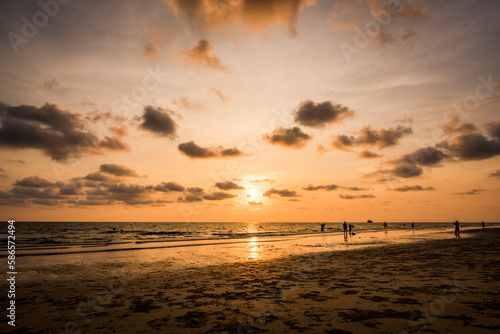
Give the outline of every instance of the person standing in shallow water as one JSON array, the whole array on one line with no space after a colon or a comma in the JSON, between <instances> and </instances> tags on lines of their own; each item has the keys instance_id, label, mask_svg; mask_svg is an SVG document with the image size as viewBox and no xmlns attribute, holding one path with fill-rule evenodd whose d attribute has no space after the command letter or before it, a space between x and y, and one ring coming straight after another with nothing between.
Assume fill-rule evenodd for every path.
<instances>
[{"instance_id":1,"label":"person standing in shallow water","mask_svg":"<svg viewBox=\"0 0 500 334\"><path fill-rule=\"evenodd\" d=\"M324 224L321 224L321 232L324 232L325 226L327 224L322 223Z\"/></svg>"},{"instance_id":2,"label":"person standing in shallow water","mask_svg":"<svg viewBox=\"0 0 500 334\"><path fill-rule=\"evenodd\" d=\"M343 224L344 235L347 236L347 224L345 220Z\"/></svg>"},{"instance_id":3,"label":"person standing in shallow water","mask_svg":"<svg viewBox=\"0 0 500 334\"><path fill-rule=\"evenodd\" d=\"M459 224L459 222L457 221L454 223L455 227L455 235L458 236L460 235Z\"/></svg>"},{"instance_id":4,"label":"person standing in shallow water","mask_svg":"<svg viewBox=\"0 0 500 334\"><path fill-rule=\"evenodd\" d=\"M485 223L483 220L482 223L481 222L482 225L483 230L485 227Z\"/></svg>"}]
</instances>

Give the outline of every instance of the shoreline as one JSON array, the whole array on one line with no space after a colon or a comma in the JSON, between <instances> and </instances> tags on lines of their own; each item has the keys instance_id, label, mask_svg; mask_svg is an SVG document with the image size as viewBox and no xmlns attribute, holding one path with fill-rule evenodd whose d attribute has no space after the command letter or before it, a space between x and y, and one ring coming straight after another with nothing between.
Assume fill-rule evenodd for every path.
<instances>
[{"instance_id":1,"label":"shoreline","mask_svg":"<svg viewBox=\"0 0 500 334\"><path fill-rule=\"evenodd\" d=\"M500 262L499 229L463 231L464 238L452 238L385 245L373 247L292 255L266 260L259 259L221 264L188 265L180 269L175 261L103 263L95 267L84 264L57 265L41 268L27 276L19 275L19 320L16 329L27 333L44 332L62 333L67 326L80 329L84 333L132 332L229 333L272 332L353 333L416 333L421 331L491 333L500 328Z\"/></svg>"}]
</instances>

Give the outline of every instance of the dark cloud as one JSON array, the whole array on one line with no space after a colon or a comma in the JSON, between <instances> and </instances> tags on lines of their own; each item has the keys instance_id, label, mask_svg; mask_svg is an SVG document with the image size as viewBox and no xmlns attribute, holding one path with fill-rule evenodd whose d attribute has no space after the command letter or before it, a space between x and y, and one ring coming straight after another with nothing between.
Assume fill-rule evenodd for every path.
<instances>
[{"instance_id":1,"label":"dark cloud","mask_svg":"<svg viewBox=\"0 0 500 334\"><path fill-rule=\"evenodd\" d=\"M64 162L70 159L78 158L83 155L91 155L102 154L106 151L129 151L129 146L114 137L106 137L101 141L96 135L86 128L85 122L80 114L60 110L56 105L46 104L39 108L24 105L18 106L10 106L6 104L0 103L0 145L12 149L24 149L28 148L39 149L53 160Z\"/></svg>"},{"instance_id":2,"label":"dark cloud","mask_svg":"<svg viewBox=\"0 0 500 334\"><path fill-rule=\"evenodd\" d=\"M267 142L274 145L278 145L286 147L297 148L301 148L305 146L307 142L312 139L312 136L303 132L299 127L287 128L282 127L278 127L271 133L263 135L262 139Z\"/></svg>"},{"instance_id":3,"label":"dark cloud","mask_svg":"<svg viewBox=\"0 0 500 334\"><path fill-rule=\"evenodd\" d=\"M100 166L100 172L106 173L109 174L120 177L138 177L139 175L133 170L123 165L111 164L103 164L101 165Z\"/></svg>"},{"instance_id":4,"label":"dark cloud","mask_svg":"<svg viewBox=\"0 0 500 334\"><path fill-rule=\"evenodd\" d=\"M365 150L363 151L358 153L358 156L363 159L369 159L378 158L382 156L382 155L379 154L371 151Z\"/></svg>"},{"instance_id":5,"label":"dark cloud","mask_svg":"<svg viewBox=\"0 0 500 334\"><path fill-rule=\"evenodd\" d=\"M154 187L154 188L156 191L167 192L181 192L185 190L186 189L182 186L175 182L162 182L161 184Z\"/></svg>"},{"instance_id":6,"label":"dark cloud","mask_svg":"<svg viewBox=\"0 0 500 334\"><path fill-rule=\"evenodd\" d=\"M179 144L178 148L180 152L191 158L225 158L245 156L246 154L235 147L231 148L215 147L210 147L206 148L198 145L195 142L192 141L188 142Z\"/></svg>"},{"instance_id":7,"label":"dark cloud","mask_svg":"<svg viewBox=\"0 0 500 334\"><path fill-rule=\"evenodd\" d=\"M497 138L497 140L500 140L500 121L495 121L497 122L490 122L486 123L483 125L488 132L491 136Z\"/></svg>"},{"instance_id":8,"label":"dark cloud","mask_svg":"<svg viewBox=\"0 0 500 334\"><path fill-rule=\"evenodd\" d=\"M219 189L224 190L241 190L246 188L235 183L230 181L225 181L227 182L220 182L216 183L216 185Z\"/></svg>"},{"instance_id":9,"label":"dark cloud","mask_svg":"<svg viewBox=\"0 0 500 334\"><path fill-rule=\"evenodd\" d=\"M360 191L369 190L369 188L353 187L343 187L341 188L349 191Z\"/></svg>"},{"instance_id":10,"label":"dark cloud","mask_svg":"<svg viewBox=\"0 0 500 334\"><path fill-rule=\"evenodd\" d=\"M498 171L489 174L489 177L493 177L500 178L500 170L496 170Z\"/></svg>"},{"instance_id":11,"label":"dark cloud","mask_svg":"<svg viewBox=\"0 0 500 334\"><path fill-rule=\"evenodd\" d=\"M471 133L477 130L477 128L474 124L470 123L461 123L460 118L460 117L456 115L452 117L451 117L448 122L442 125L441 128L445 134L449 135L454 133L467 134Z\"/></svg>"},{"instance_id":12,"label":"dark cloud","mask_svg":"<svg viewBox=\"0 0 500 334\"><path fill-rule=\"evenodd\" d=\"M402 137L413 133L412 128L403 126L397 126L396 128L382 129L372 129L369 125L364 127L357 133L357 136L338 135L332 138L332 147L342 150L349 150L353 147L360 146L364 147L367 146L375 146L380 149L398 144Z\"/></svg>"},{"instance_id":13,"label":"dark cloud","mask_svg":"<svg viewBox=\"0 0 500 334\"><path fill-rule=\"evenodd\" d=\"M84 177L85 180L101 182L112 182L116 179L113 178L108 175L101 172L95 172L89 174Z\"/></svg>"},{"instance_id":14,"label":"dark cloud","mask_svg":"<svg viewBox=\"0 0 500 334\"><path fill-rule=\"evenodd\" d=\"M198 42L198 44L190 49L182 51L181 53L185 58L184 64L187 66L197 66L211 68L211 69L226 72L230 72L227 66L223 65L220 60L215 54L215 49L207 40L203 39Z\"/></svg>"},{"instance_id":15,"label":"dark cloud","mask_svg":"<svg viewBox=\"0 0 500 334\"><path fill-rule=\"evenodd\" d=\"M74 91L78 91L78 88L61 85L59 81L56 79L50 79L52 80L48 80L43 83L44 87L50 90L55 91L59 93L64 93Z\"/></svg>"},{"instance_id":16,"label":"dark cloud","mask_svg":"<svg viewBox=\"0 0 500 334\"><path fill-rule=\"evenodd\" d=\"M37 176L30 176L32 177L23 178L25 179L14 181L16 182L12 185L25 187L42 188L48 188L53 187L56 185L55 184Z\"/></svg>"},{"instance_id":17,"label":"dark cloud","mask_svg":"<svg viewBox=\"0 0 500 334\"><path fill-rule=\"evenodd\" d=\"M84 183L80 181L78 182L74 182L66 184L60 184L59 187L59 193L62 195L81 195L83 194L82 190L84 185Z\"/></svg>"},{"instance_id":18,"label":"dark cloud","mask_svg":"<svg viewBox=\"0 0 500 334\"><path fill-rule=\"evenodd\" d=\"M482 160L491 158L500 155L500 140L491 140L479 133L472 133L474 134L461 135L447 142L440 143L440 147L444 148L452 155L462 160Z\"/></svg>"},{"instance_id":19,"label":"dark cloud","mask_svg":"<svg viewBox=\"0 0 500 334\"><path fill-rule=\"evenodd\" d=\"M143 113L142 118L143 122L139 126L144 130L149 131L157 135L167 137L173 139L176 137L177 125L171 116L172 112L158 107L146 106Z\"/></svg>"},{"instance_id":20,"label":"dark cloud","mask_svg":"<svg viewBox=\"0 0 500 334\"><path fill-rule=\"evenodd\" d=\"M307 187L303 188L304 190L309 191L325 190L328 191L335 190L339 188L337 185L331 184L329 185L324 185L314 186L310 185Z\"/></svg>"},{"instance_id":21,"label":"dark cloud","mask_svg":"<svg viewBox=\"0 0 500 334\"><path fill-rule=\"evenodd\" d=\"M197 195L187 195L183 197L179 197L177 200L177 202L184 203L191 203L203 201L203 200L204 199Z\"/></svg>"},{"instance_id":22,"label":"dark cloud","mask_svg":"<svg viewBox=\"0 0 500 334\"><path fill-rule=\"evenodd\" d=\"M221 192L215 192L213 193L204 195L204 196L201 197L206 200L212 200L210 201L218 200L216 201L227 199L238 197L237 195L229 194L231 193Z\"/></svg>"},{"instance_id":23,"label":"dark cloud","mask_svg":"<svg viewBox=\"0 0 500 334\"><path fill-rule=\"evenodd\" d=\"M453 193L456 195L474 195L479 194L484 191L486 190L484 189L471 189L470 191L462 192Z\"/></svg>"},{"instance_id":24,"label":"dark cloud","mask_svg":"<svg viewBox=\"0 0 500 334\"><path fill-rule=\"evenodd\" d=\"M375 196L370 194L356 195L347 195L341 194L338 196L342 199L364 199L375 198Z\"/></svg>"},{"instance_id":25,"label":"dark cloud","mask_svg":"<svg viewBox=\"0 0 500 334\"><path fill-rule=\"evenodd\" d=\"M417 186L404 186L392 189L395 191L401 192L416 191L430 191L435 190L435 188L430 186L426 187L423 187L419 185L415 185Z\"/></svg>"},{"instance_id":26,"label":"dark cloud","mask_svg":"<svg viewBox=\"0 0 500 334\"><path fill-rule=\"evenodd\" d=\"M271 188L263 193L263 196L267 197L271 197L274 194L278 195L282 197L296 197L299 195L294 191L286 189L279 189Z\"/></svg>"},{"instance_id":27,"label":"dark cloud","mask_svg":"<svg viewBox=\"0 0 500 334\"><path fill-rule=\"evenodd\" d=\"M202 188L198 187L188 187L186 190L187 192L195 194L199 194L204 192L204 190Z\"/></svg>"},{"instance_id":28,"label":"dark cloud","mask_svg":"<svg viewBox=\"0 0 500 334\"><path fill-rule=\"evenodd\" d=\"M200 1L196 0L192 1L178 0L165 0L171 8L174 14L183 16L190 24L193 31L200 35L208 35L209 28L215 28L236 25L242 26L257 31L261 31L269 28L277 24L281 25L290 35L296 35L295 23L300 13L304 7L315 4L314 0L275 0L257 1L253 0L231 1L210 0Z\"/></svg>"},{"instance_id":29,"label":"dark cloud","mask_svg":"<svg viewBox=\"0 0 500 334\"><path fill-rule=\"evenodd\" d=\"M403 155L398 161L402 163L407 163L424 166L430 166L432 167L439 166L442 161L449 157L444 153L438 149L433 147L428 147L419 149L409 154Z\"/></svg>"},{"instance_id":30,"label":"dark cloud","mask_svg":"<svg viewBox=\"0 0 500 334\"><path fill-rule=\"evenodd\" d=\"M299 108L294 113L295 122L305 126L323 128L326 124L333 123L337 123L342 121L347 117L352 117L354 113L347 107L327 101L320 103L316 103L310 100L301 101Z\"/></svg>"}]
</instances>

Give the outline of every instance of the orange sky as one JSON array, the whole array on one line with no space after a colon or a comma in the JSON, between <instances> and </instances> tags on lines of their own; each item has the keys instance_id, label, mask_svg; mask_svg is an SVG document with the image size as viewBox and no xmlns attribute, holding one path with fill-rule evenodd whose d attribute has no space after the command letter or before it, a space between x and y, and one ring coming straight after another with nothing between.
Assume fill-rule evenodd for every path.
<instances>
[{"instance_id":1,"label":"orange sky","mask_svg":"<svg viewBox=\"0 0 500 334\"><path fill-rule=\"evenodd\" d=\"M0 4L2 38L0 52L0 219L82 221L308 221L498 221L500 212L500 128L499 3L492 1L372 1L270 0L265 2L244 0L157 1L72 1L64 4L51 0L45 6L25 0Z\"/></svg>"}]
</instances>

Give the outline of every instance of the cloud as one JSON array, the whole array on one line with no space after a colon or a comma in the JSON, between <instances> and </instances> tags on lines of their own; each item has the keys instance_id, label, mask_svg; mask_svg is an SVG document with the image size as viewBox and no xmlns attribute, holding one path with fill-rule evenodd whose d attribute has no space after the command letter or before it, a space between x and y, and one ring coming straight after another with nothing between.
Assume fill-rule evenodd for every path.
<instances>
[{"instance_id":1,"label":"cloud","mask_svg":"<svg viewBox=\"0 0 500 334\"><path fill-rule=\"evenodd\" d=\"M341 194L338 196L342 199L364 199L375 198L375 196L370 194L356 195L347 195Z\"/></svg>"},{"instance_id":2,"label":"cloud","mask_svg":"<svg viewBox=\"0 0 500 334\"><path fill-rule=\"evenodd\" d=\"M216 183L216 185L219 189L224 190L241 190L246 188L241 186L240 186L235 183L230 181L225 181L227 182L220 182Z\"/></svg>"},{"instance_id":3,"label":"cloud","mask_svg":"<svg viewBox=\"0 0 500 334\"><path fill-rule=\"evenodd\" d=\"M213 193L204 195L204 196L201 197L206 200L217 201L238 197L239 196L228 193L224 192L215 192Z\"/></svg>"},{"instance_id":4,"label":"cloud","mask_svg":"<svg viewBox=\"0 0 500 334\"><path fill-rule=\"evenodd\" d=\"M188 110L194 110L198 111L202 109L203 107L202 103L192 101L188 98L184 97L180 97L180 98L172 100L173 104L179 108L181 109Z\"/></svg>"},{"instance_id":5,"label":"cloud","mask_svg":"<svg viewBox=\"0 0 500 334\"><path fill-rule=\"evenodd\" d=\"M474 124L470 123L460 123L460 118L456 115L452 117L451 117L448 122L442 125L441 128L446 135L454 134L455 133L468 134L476 131L478 129L477 128Z\"/></svg>"},{"instance_id":6,"label":"cloud","mask_svg":"<svg viewBox=\"0 0 500 334\"><path fill-rule=\"evenodd\" d=\"M247 203L247 204L252 205L263 205L263 203L261 202L250 201L248 202Z\"/></svg>"},{"instance_id":7,"label":"cloud","mask_svg":"<svg viewBox=\"0 0 500 334\"><path fill-rule=\"evenodd\" d=\"M341 188L349 191L360 191L369 190L369 188L353 187L343 187Z\"/></svg>"},{"instance_id":8,"label":"cloud","mask_svg":"<svg viewBox=\"0 0 500 334\"><path fill-rule=\"evenodd\" d=\"M142 118L143 122L139 126L144 130L149 131L155 134L173 139L176 137L177 125L169 113L173 112L160 108L156 108L151 106L146 106L143 113Z\"/></svg>"},{"instance_id":9,"label":"cloud","mask_svg":"<svg viewBox=\"0 0 500 334\"><path fill-rule=\"evenodd\" d=\"M417 186L404 186L392 189L392 190L400 192L417 191L431 191L435 190L435 188L430 186L426 187L423 187L419 185L415 185Z\"/></svg>"},{"instance_id":10,"label":"cloud","mask_svg":"<svg viewBox=\"0 0 500 334\"><path fill-rule=\"evenodd\" d=\"M101 172L93 172L95 173L91 173L85 176L83 179L91 181L102 182L112 182L116 180L108 175L105 174Z\"/></svg>"},{"instance_id":11,"label":"cloud","mask_svg":"<svg viewBox=\"0 0 500 334\"><path fill-rule=\"evenodd\" d=\"M183 203L191 203L203 201L203 200L204 199L197 195L185 195L187 196L177 198L177 201Z\"/></svg>"},{"instance_id":12,"label":"cloud","mask_svg":"<svg viewBox=\"0 0 500 334\"><path fill-rule=\"evenodd\" d=\"M202 188L198 187L188 187L186 190L187 192L195 194L199 194L204 192L204 190Z\"/></svg>"},{"instance_id":13,"label":"cloud","mask_svg":"<svg viewBox=\"0 0 500 334\"><path fill-rule=\"evenodd\" d=\"M335 190L339 188L337 185L331 184L329 185L325 185L315 186L309 185L308 187L302 188L307 191L312 191L323 190L330 191Z\"/></svg>"},{"instance_id":14,"label":"cloud","mask_svg":"<svg viewBox=\"0 0 500 334\"><path fill-rule=\"evenodd\" d=\"M491 140L479 133L473 133L471 134L461 135L449 141L443 142L439 146L447 150L452 155L459 158L461 160L482 160L491 158L500 155L500 140ZM493 132L494 128L492 128Z\"/></svg>"},{"instance_id":15,"label":"cloud","mask_svg":"<svg viewBox=\"0 0 500 334\"><path fill-rule=\"evenodd\" d=\"M103 140L99 138L87 128L82 115L61 110L55 105L47 103L39 108L25 105L17 106L10 106L0 102L0 146L15 149L38 149L55 161L62 162L78 158L84 155L93 155L102 154L106 151L129 151L129 146L115 137L107 137Z\"/></svg>"},{"instance_id":16,"label":"cloud","mask_svg":"<svg viewBox=\"0 0 500 334\"><path fill-rule=\"evenodd\" d=\"M493 177L500 178L500 169L495 172L489 174L489 177Z\"/></svg>"},{"instance_id":17,"label":"cloud","mask_svg":"<svg viewBox=\"0 0 500 334\"><path fill-rule=\"evenodd\" d=\"M497 122L490 122L483 124L483 126L488 132L491 136L497 138L499 141L500 139L500 121L495 121Z\"/></svg>"},{"instance_id":18,"label":"cloud","mask_svg":"<svg viewBox=\"0 0 500 334\"><path fill-rule=\"evenodd\" d=\"M363 159L369 159L378 158L382 156L383 155L378 154L378 153L367 150L365 150L363 151L358 153L358 157L362 158Z\"/></svg>"},{"instance_id":19,"label":"cloud","mask_svg":"<svg viewBox=\"0 0 500 334\"><path fill-rule=\"evenodd\" d=\"M310 100L301 101L299 108L295 111L294 116L295 122L305 126L321 128L325 127L325 124L342 122L347 117L353 117L354 112L347 107L337 104L333 104L329 101L325 101L321 103L316 103Z\"/></svg>"},{"instance_id":20,"label":"cloud","mask_svg":"<svg viewBox=\"0 0 500 334\"><path fill-rule=\"evenodd\" d=\"M275 129L272 133L264 134L262 137L263 140L273 145L278 145L286 147L295 148L300 148L304 147L307 143L307 141L311 140L312 136L303 132L299 127L285 128L280 126Z\"/></svg>"},{"instance_id":21,"label":"cloud","mask_svg":"<svg viewBox=\"0 0 500 334\"><path fill-rule=\"evenodd\" d=\"M251 0L231 1L209 0L196 0L192 1L178 0L165 0L172 10L175 15L183 16L189 23L193 31L199 35L207 35L209 29L231 26L240 26L248 28L255 31L263 31L277 24L281 25L289 35L296 35L295 24L301 11L307 6L315 4L315 0L273 0L259 1Z\"/></svg>"},{"instance_id":22,"label":"cloud","mask_svg":"<svg viewBox=\"0 0 500 334\"><path fill-rule=\"evenodd\" d=\"M162 182L161 184L154 187L154 190L164 192L181 192L185 190L185 188L177 183L175 182Z\"/></svg>"},{"instance_id":23,"label":"cloud","mask_svg":"<svg viewBox=\"0 0 500 334\"><path fill-rule=\"evenodd\" d=\"M263 196L267 197L271 197L274 194L278 195L282 197L297 197L298 195L295 191L284 189L278 190L280 189L271 188L263 193Z\"/></svg>"},{"instance_id":24,"label":"cloud","mask_svg":"<svg viewBox=\"0 0 500 334\"><path fill-rule=\"evenodd\" d=\"M48 80L43 83L44 87L45 87L50 90L55 91L59 93L64 93L74 91L78 91L78 88L62 86L57 79L50 79L52 80Z\"/></svg>"},{"instance_id":25,"label":"cloud","mask_svg":"<svg viewBox=\"0 0 500 334\"><path fill-rule=\"evenodd\" d=\"M136 171L133 170L123 165L111 164L104 164L100 165L100 172L105 173L120 177L137 177L139 176Z\"/></svg>"},{"instance_id":26,"label":"cloud","mask_svg":"<svg viewBox=\"0 0 500 334\"><path fill-rule=\"evenodd\" d=\"M222 93L219 89L215 88L212 87L208 93L208 94L212 94L218 97L223 102L227 102L229 98Z\"/></svg>"},{"instance_id":27,"label":"cloud","mask_svg":"<svg viewBox=\"0 0 500 334\"><path fill-rule=\"evenodd\" d=\"M485 191L485 189L472 189L472 190L464 192L459 192L453 194L457 195L473 195L480 194L480 193Z\"/></svg>"},{"instance_id":28,"label":"cloud","mask_svg":"<svg viewBox=\"0 0 500 334\"><path fill-rule=\"evenodd\" d=\"M207 40L203 39L198 42L198 44L192 48L187 50L181 51L181 53L184 57L184 64L188 67L195 66L204 67L219 71L226 72L230 72L227 66L223 65L220 60L215 54L215 49Z\"/></svg>"},{"instance_id":29,"label":"cloud","mask_svg":"<svg viewBox=\"0 0 500 334\"><path fill-rule=\"evenodd\" d=\"M178 144L179 151L185 155L191 158L197 158L201 159L210 158L227 158L244 156L248 155L242 151L235 147L231 148L215 147L202 147L198 145L193 141L189 142Z\"/></svg>"},{"instance_id":30,"label":"cloud","mask_svg":"<svg viewBox=\"0 0 500 334\"><path fill-rule=\"evenodd\" d=\"M40 188L46 188L53 187L56 185L55 184L37 176L30 176L30 177L23 178L25 179L15 181L14 185L17 186L27 187Z\"/></svg>"},{"instance_id":31,"label":"cloud","mask_svg":"<svg viewBox=\"0 0 500 334\"><path fill-rule=\"evenodd\" d=\"M333 137L331 143L332 147L340 150L349 151L353 147L360 146L364 147L369 146L375 146L379 149L382 149L386 147L397 145L401 139L405 136L413 133L412 127L398 126L396 128L380 129L372 129L369 125L363 127L359 132L355 133L357 136L338 135Z\"/></svg>"},{"instance_id":32,"label":"cloud","mask_svg":"<svg viewBox=\"0 0 500 334\"><path fill-rule=\"evenodd\" d=\"M273 183L276 181L268 178L265 179L260 179L252 180L249 182L255 183L259 183L264 182Z\"/></svg>"}]
</instances>

